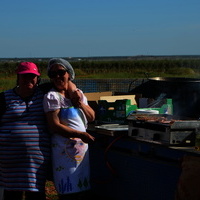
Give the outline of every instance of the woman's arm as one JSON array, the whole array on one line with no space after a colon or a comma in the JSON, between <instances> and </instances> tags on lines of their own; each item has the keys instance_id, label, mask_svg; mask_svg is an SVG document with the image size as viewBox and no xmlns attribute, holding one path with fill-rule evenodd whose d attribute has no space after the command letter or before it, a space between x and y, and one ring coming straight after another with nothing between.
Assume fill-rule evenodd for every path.
<instances>
[{"instance_id":1,"label":"woman's arm","mask_svg":"<svg viewBox=\"0 0 200 200\"><path fill-rule=\"evenodd\" d=\"M69 81L68 85L68 89L69 95L73 105L76 107L78 107L82 109L88 121L91 122L95 120L95 113L93 109L88 105L86 105L83 101L83 93L80 92L80 90L78 90L76 86L73 82Z\"/></svg>"},{"instance_id":2,"label":"woman's arm","mask_svg":"<svg viewBox=\"0 0 200 200\"><path fill-rule=\"evenodd\" d=\"M88 105L87 105L82 102L79 103L79 109L80 107L83 111L89 123L90 122L91 122L95 120L95 113L93 109Z\"/></svg>"},{"instance_id":3,"label":"woman's arm","mask_svg":"<svg viewBox=\"0 0 200 200\"><path fill-rule=\"evenodd\" d=\"M83 142L88 143L94 141L94 137L90 135L90 134L86 132L82 132L71 128L65 125L64 125L60 122L59 115L60 110L58 108L58 110L47 112L46 115L49 128L50 131L68 138L73 137L79 138L82 139Z\"/></svg>"},{"instance_id":4,"label":"woman's arm","mask_svg":"<svg viewBox=\"0 0 200 200\"><path fill-rule=\"evenodd\" d=\"M93 109L88 105L84 103L83 99L83 95L85 95L77 89L78 90L74 91L73 96L72 94L71 100L74 106L75 105L77 107L81 108L83 111L88 121L91 122L95 120L95 113Z\"/></svg>"}]
</instances>

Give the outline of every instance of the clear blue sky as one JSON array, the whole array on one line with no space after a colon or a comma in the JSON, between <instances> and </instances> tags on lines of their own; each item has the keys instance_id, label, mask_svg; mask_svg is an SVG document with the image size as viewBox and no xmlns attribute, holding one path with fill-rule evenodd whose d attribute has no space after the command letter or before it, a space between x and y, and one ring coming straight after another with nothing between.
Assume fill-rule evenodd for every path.
<instances>
[{"instance_id":1,"label":"clear blue sky","mask_svg":"<svg viewBox=\"0 0 200 200\"><path fill-rule=\"evenodd\" d=\"M148 55L200 55L200 0L1 0L0 11L0 58L19 57L77 57L100 56L125 56Z\"/></svg>"}]
</instances>

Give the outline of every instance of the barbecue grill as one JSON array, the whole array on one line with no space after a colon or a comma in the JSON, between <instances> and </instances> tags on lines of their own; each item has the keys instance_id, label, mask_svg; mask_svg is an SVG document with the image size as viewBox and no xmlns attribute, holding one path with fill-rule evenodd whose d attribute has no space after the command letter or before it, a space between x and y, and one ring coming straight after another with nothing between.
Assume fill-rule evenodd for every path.
<instances>
[{"instance_id":1,"label":"barbecue grill","mask_svg":"<svg viewBox=\"0 0 200 200\"><path fill-rule=\"evenodd\" d=\"M194 146L195 144L195 140L196 136L200 131L200 120L175 120L174 121L173 116L161 115L142 115L132 114L127 117L128 125L128 135L135 138L150 141L156 143L158 143L171 146Z\"/></svg>"}]
</instances>

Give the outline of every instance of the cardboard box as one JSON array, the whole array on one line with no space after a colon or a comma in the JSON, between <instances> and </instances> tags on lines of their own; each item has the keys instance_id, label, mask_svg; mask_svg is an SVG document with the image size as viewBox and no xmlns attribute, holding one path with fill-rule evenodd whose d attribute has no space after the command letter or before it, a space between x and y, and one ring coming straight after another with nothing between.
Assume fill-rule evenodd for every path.
<instances>
[{"instance_id":1,"label":"cardboard box","mask_svg":"<svg viewBox=\"0 0 200 200\"><path fill-rule=\"evenodd\" d=\"M131 105L137 105L135 98L135 95L118 95L116 96L100 96L100 100L106 100L108 102L115 102L117 100L130 99L131 101Z\"/></svg>"},{"instance_id":2,"label":"cardboard box","mask_svg":"<svg viewBox=\"0 0 200 200\"><path fill-rule=\"evenodd\" d=\"M100 97L103 96L112 96L113 93L110 91L105 91L107 92L102 92L88 93L84 93L88 100L89 101L94 101L98 102L99 99L100 101Z\"/></svg>"},{"instance_id":3,"label":"cardboard box","mask_svg":"<svg viewBox=\"0 0 200 200\"><path fill-rule=\"evenodd\" d=\"M88 93L84 93L84 94L87 98L89 106L95 111L95 119L99 118L98 117L98 99L99 101L101 96L105 96L109 95L108 96L112 95L112 92L111 91L107 91L105 92L100 92Z\"/></svg>"},{"instance_id":4,"label":"cardboard box","mask_svg":"<svg viewBox=\"0 0 200 200\"><path fill-rule=\"evenodd\" d=\"M95 118L100 121L104 122L108 122L123 123L125 120L129 112L130 112L137 108L137 104L135 100L135 95L121 95L113 96L111 91L107 91L108 92L106 92L84 93L88 100L88 104L92 107L95 112Z\"/></svg>"}]
</instances>

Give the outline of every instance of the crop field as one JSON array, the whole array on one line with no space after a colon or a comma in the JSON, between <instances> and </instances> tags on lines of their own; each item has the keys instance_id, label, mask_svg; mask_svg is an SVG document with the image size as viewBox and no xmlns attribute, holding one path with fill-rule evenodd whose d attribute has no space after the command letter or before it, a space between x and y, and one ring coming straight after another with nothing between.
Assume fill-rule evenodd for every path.
<instances>
[{"instance_id":1,"label":"crop field","mask_svg":"<svg viewBox=\"0 0 200 200\"><path fill-rule=\"evenodd\" d=\"M198 57L196 58L180 58L168 59L164 58L150 59L140 59L110 60L90 60L70 61L75 71L76 75L76 79L82 79L86 78L93 79L99 79L122 78L130 78L165 77L175 77L196 78L200 78L200 58ZM5 61L0 61L0 92L13 87L16 85L16 76L15 71L19 61L11 61L13 62ZM35 62L39 68L41 73L41 78L48 79L46 70L48 61L40 61L33 59L34 60L29 59L28 61Z\"/></svg>"}]
</instances>

